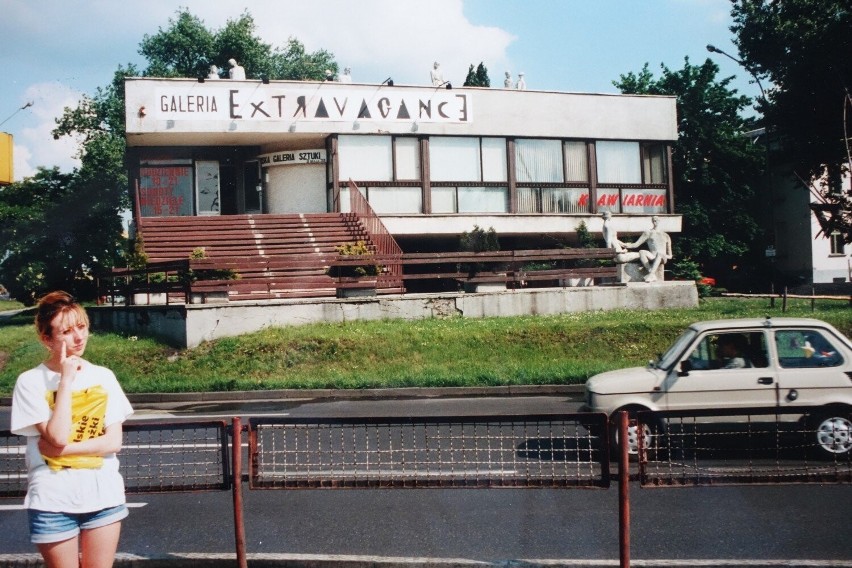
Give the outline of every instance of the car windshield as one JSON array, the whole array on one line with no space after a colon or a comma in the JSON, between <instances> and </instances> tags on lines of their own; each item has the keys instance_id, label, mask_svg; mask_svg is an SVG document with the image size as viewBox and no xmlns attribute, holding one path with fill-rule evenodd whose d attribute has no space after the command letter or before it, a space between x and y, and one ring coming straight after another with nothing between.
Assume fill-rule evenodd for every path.
<instances>
[{"instance_id":1,"label":"car windshield","mask_svg":"<svg viewBox=\"0 0 852 568\"><path fill-rule=\"evenodd\" d=\"M666 352L660 358L655 364L657 368L668 370L674 365L686 347L690 344L697 334L697 332L691 328L684 331Z\"/></svg>"}]
</instances>

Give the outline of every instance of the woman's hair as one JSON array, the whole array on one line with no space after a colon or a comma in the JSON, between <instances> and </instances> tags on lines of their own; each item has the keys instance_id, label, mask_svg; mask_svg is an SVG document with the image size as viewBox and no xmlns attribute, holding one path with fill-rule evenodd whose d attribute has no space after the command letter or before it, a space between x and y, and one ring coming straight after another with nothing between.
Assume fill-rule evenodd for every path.
<instances>
[{"instance_id":1,"label":"woman's hair","mask_svg":"<svg viewBox=\"0 0 852 568\"><path fill-rule=\"evenodd\" d=\"M76 301L71 295L63 291L55 291L45 295L38 301L35 319L35 325L40 336L52 337L53 333L52 324L57 315L74 314L78 320L89 326L89 319L84 309Z\"/></svg>"}]
</instances>

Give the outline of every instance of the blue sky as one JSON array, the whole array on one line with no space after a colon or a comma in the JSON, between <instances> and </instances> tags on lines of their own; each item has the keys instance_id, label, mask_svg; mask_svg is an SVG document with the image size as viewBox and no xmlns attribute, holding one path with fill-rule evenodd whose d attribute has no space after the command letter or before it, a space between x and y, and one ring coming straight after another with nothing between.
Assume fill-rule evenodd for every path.
<instances>
[{"instance_id":1,"label":"blue sky","mask_svg":"<svg viewBox=\"0 0 852 568\"><path fill-rule=\"evenodd\" d=\"M37 166L57 166L66 171L76 166L76 141L54 141L50 133L64 106L75 106L80 97L108 84L119 64L146 64L137 51L143 36L167 27L178 6L185 6L214 30L247 10L255 19L261 39L275 46L285 46L288 36L300 39L308 50L328 49L341 67L350 66L355 82L380 82L391 75L397 84L427 84L432 61L440 61L445 78L461 85L470 64L485 63L493 86L501 86L506 70L515 78L523 70L529 90L616 93L612 81L631 71L638 72L647 61L656 76L662 63L673 70L683 67L685 55L696 65L710 55L704 48L709 42L736 56L731 39L730 0L310 0L181 0L2 0L4 17L0 21L0 66L5 72L0 87L0 130L15 135L15 179L34 174ZM725 57L714 55L721 68L720 77L737 76L734 86L751 97L759 93L747 73ZM29 101L33 106L19 111Z\"/></svg>"}]
</instances>

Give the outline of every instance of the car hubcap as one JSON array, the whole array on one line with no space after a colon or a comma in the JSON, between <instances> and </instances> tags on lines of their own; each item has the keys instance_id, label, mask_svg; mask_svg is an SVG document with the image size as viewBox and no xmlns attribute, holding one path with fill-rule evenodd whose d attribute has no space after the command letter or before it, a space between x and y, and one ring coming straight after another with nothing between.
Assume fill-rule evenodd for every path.
<instances>
[{"instance_id":1,"label":"car hubcap","mask_svg":"<svg viewBox=\"0 0 852 568\"><path fill-rule=\"evenodd\" d=\"M819 425L816 432L818 444L825 450L831 453L838 454L844 454L852 449L852 422L846 418L840 417L831 417L823 420Z\"/></svg>"},{"instance_id":2,"label":"car hubcap","mask_svg":"<svg viewBox=\"0 0 852 568\"><path fill-rule=\"evenodd\" d=\"M627 430L627 445L629 454L637 454L639 446L639 431L638 422L634 419L629 422ZM650 447L651 437L650 429L647 425L643 425L642 429L643 443L643 447L646 449Z\"/></svg>"}]
</instances>

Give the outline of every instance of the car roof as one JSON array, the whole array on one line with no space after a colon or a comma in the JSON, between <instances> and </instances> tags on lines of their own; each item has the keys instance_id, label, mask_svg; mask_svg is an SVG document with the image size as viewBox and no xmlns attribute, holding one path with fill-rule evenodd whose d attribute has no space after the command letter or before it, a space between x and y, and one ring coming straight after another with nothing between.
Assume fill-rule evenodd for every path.
<instances>
[{"instance_id":1,"label":"car roof","mask_svg":"<svg viewBox=\"0 0 852 568\"><path fill-rule=\"evenodd\" d=\"M824 321L812 318L804 318L782 317L775 318L771 317L764 318L747 318L731 319L709 320L696 322L688 326L698 332L715 329L730 329L765 328L799 327L802 326L828 328L834 330L833 326Z\"/></svg>"}]
</instances>

